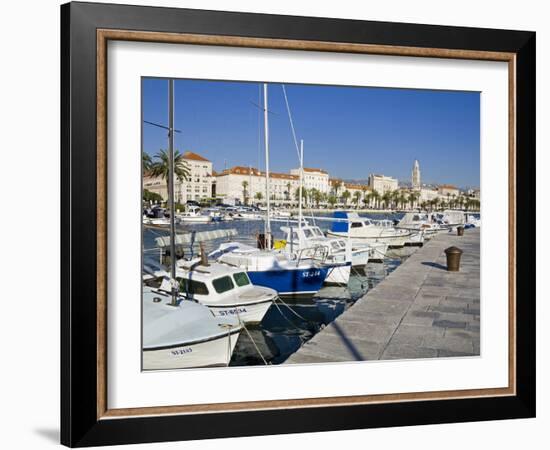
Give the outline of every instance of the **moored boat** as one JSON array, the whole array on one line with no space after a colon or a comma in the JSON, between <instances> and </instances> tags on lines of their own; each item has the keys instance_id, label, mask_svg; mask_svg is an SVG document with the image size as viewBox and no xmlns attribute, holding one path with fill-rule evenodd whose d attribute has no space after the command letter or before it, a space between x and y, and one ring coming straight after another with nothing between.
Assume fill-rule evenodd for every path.
<instances>
[{"instance_id":1,"label":"moored boat","mask_svg":"<svg viewBox=\"0 0 550 450\"><path fill-rule=\"evenodd\" d=\"M157 370L223 366L228 366L232 353L242 328L242 324L235 317L215 317L208 308L195 302L179 298L174 306L171 294L145 286L142 294L143 316L143 343L142 364L143 370Z\"/></svg>"}]
</instances>

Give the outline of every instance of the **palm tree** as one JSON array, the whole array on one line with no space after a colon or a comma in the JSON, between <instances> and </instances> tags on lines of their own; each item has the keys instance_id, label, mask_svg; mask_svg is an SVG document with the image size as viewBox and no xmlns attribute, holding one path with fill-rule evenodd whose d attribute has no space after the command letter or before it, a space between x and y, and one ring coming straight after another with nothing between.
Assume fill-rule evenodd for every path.
<instances>
[{"instance_id":1,"label":"palm tree","mask_svg":"<svg viewBox=\"0 0 550 450\"><path fill-rule=\"evenodd\" d=\"M287 190L286 190L285 194L287 202L288 201L290 201L291 185L291 184L289 181L286 185Z\"/></svg>"},{"instance_id":2,"label":"palm tree","mask_svg":"<svg viewBox=\"0 0 550 450\"><path fill-rule=\"evenodd\" d=\"M406 194L402 192L399 194L398 201L401 205L401 208L404 209L405 209L405 205L408 200L408 198Z\"/></svg>"},{"instance_id":3,"label":"palm tree","mask_svg":"<svg viewBox=\"0 0 550 450\"><path fill-rule=\"evenodd\" d=\"M319 205L323 198L323 193L322 193L318 190L314 188L313 187L311 194L312 199L318 209Z\"/></svg>"},{"instance_id":4,"label":"palm tree","mask_svg":"<svg viewBox=\"0 0 550 450\"><path fill-rule=\"evenodd\" d=\"M351 196L351 193L347 190L345 190L342 195L342 197L344 201L344 206L346 206L348 201Z\"/></svg>"},{"instance_id":5,"label":"palm tree","mask_svg":"<svg viewBox=\"0 0 550 450\"><path fill-rule=\"evenodd\" d=\"M373 194L371 193L369 193L363 196L363 202L366 208L369 205L373 196Z\"/></svg>"},{"instance_id":6,"label":"palm tree","mask_svg":"<svg viewBox=\"0 0 550 450\"><path fill-rule=\"evenodd\" d=\"M248 182L246 181L241 182L243 189L243 201L246 205L248 202L248 194L247 190L248 186Z\"/></svg>"},{"instance_id":7,"label":"palm tree","mask_svg":"<svg viewBox=\"0 0 550 450\"><path fill-rule=\"evenodd\" d=\"M373 189L371 196L374 201L374 206L375 208L379 208L380 196L379 192L377 190Z\"/></svg>"},{"instance_id":8,"label":"palm tree","mask_svg":"<svg viewBox=\"0 0 550 450\"><path fill-rule=\"evenodd\" d=\"M360 198L361 200L362 194L360 191L355 191L353 195L353 200L356 205L356 209L358 209Z\"/></svg>"},{"instance_id":9,"label":"palm tree","mask_svg":"<svg viewBox=\"0 0 550 450\"><path fill-rule=\"evenodd\" d=\"M392 198L392 194L391 191L387 191L383 194L382 199L383 201L386 209L387 209L389 205Z\"/></svg>"},{"instance_id":10,"label":"palm tree","mask_svg":"<svg viewBox=\"0 0 550 450\"><path fill-rule=\"evenodd\" d=\"M166 180L167 190L168 192L168 187L171 181L170 179L169 160L169 153L165 150L161 149L155 156L149 168L151 176L160 178ZM174 153L174 174L176 178L181 183L188 180L190 175L190 170L182 155L176 150Z\"/></svg>"},{"instance_id":11,"label":"palm tree","mask_svg":"<svg viewBox=\"0 0 550 450\"><path fill-rule=\"evenodd\" d=\"M257 192L255 195L255 197L260 203L263 198L263 194L261 192Z\"/></svg>"},{"instance_id":12,"label":"palm tree","mask_svg":"<svg viewBox=\"0 0 550 450\"><path fill-rule=\"evenodd\" d=\"M335 207L333 206L337 203L337 199L335 195L329 195L327 199L327 201L331 207Z\"/></svg>"},{"instance_id":13,"label":"palm tree","mask_svg":"<svg viewBox=\"0 0 550 450\"><path fill-rule=\"evenodd\" d=\"M151 157L148 153L144 152L142 154L142 169L144 173L149 171L150 170L152 165L152 161Z\"/></svg>"},{"instance_id":14,"label":"palm tree","mask_svg":"<svg viewBox=\"0 0 550 450\"><path fill-rule=\"evenodd\" d=\"M338 197L338 195L340 187L342 187L342 183L343 184L341 180L335 180L333 184L334 194L336 197L337 199Z\"/></svg>"}]
</instances>

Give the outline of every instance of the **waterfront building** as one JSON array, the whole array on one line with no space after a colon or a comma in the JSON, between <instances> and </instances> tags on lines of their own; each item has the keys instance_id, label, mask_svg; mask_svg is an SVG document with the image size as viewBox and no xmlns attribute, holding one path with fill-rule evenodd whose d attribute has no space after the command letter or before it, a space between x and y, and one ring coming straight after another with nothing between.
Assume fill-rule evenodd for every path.
<instances>
[{"instance_id":1,"label":"waterfront building","mask_svg":"<svg viewBox=\"0 0 550 450\"><path fill-rule=\"evenodd\" d=\"M385 192L392 191L398 189L398 180L392 177L376 174L369 174L369 185L371 189L377 191L382 196Z\"/></svg>"},{"instance_id":2,"label":"waterfront building","mask_svg":"<svg viewBox=\"0 0 550 450\"><path fill-rule=\"evenodd\" d=\"M263 203L266 199L266 185L265 172L252 167L236 166L218 173L216 177L216 193L218 198L225 199L230 202L245 203ZM278 173L270 172L270 184L271 200L273 200L278 204L292 204L296 203L295 195L296 191L299 187L299 176L290 174Z\"/></svg>"},{"instance_id":3,"label":"waterfront building","mask_svg":"<svg viewBox=\"0 0 550 450\"><path fill-rule=\"evenodd\" d=\"M328 172L322 169L310 168L304 168L304 178L303 176L304 184L305 189L315 189L323 193L328 194L330 190L329 177ZM296 169L291 169L290 174L294 175L299 177L300 173L300 169L298 168Z\"/></svg>"},{"instance_id":4,"label":"waterfront building","mask_svg":"<svg viewBox=\"0 0 550 450\"><path fill-rule=\"evenodd\" d=\"M445 198L453 196L457 196L461 193L460 192L458 188L452 185L447 184L443 184L438 186L438 192L439 196Z\"/></svg>"},{"instance_id":5,"label":"waterfront building","mask_svg":"<svg viewBox=\"0 0 550 450\"><path fill-rule=\"evenodd\" d=\"M411 185L413 189L420 189L421 187L421 177L419 165L419 161L415 160L413 165L412 174Z\"/></svg>"},{"instance_id":6,"label":"waterfront building","mask_svg":"<svg viewBox=\"0 0 550 450\"><path fill-rule=\"evenodd\" d=\"M174 185L175 200L179 203L185 203L189 200L202 201L212 197L212 192L214 180L212 166L212 162L197 153L186 151L183 155L183 159L189 171L189 176L187 180L181 181L176 179ZM165 201L168 197L166 180L159 177L153 177L148 174L144 174L143 183L143 188L160 195Z\"/></svg>"}]
</instances>

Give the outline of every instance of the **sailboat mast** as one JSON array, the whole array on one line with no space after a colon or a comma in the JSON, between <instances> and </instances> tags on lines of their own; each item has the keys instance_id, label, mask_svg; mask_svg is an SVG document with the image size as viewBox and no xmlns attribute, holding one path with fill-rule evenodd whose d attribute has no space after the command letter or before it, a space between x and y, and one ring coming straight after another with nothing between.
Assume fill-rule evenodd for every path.
<instances>
[{"instance_id":1,"label":"sailboat mast","mask_svg":"<svg viewBox=\"0 0 550 450\"><path fill-rule=\"evenodd\" d=\"M176 256L175 233L175 215L174 192L175 165L174 146L174 80L170 78L168 87L169 105L169 135L168 133L169 139L169 163L168 186L168 196L170 220L170 246L171 278L174 282L176 279ZM177 304L177 287L172 283L172 306Z\"/></svg>"},{"instance_id":2,"label":"sailboat mast","mask_svg":"<svg viewBox=\"0 0 550 450\"><path fill-rule=\"evenodd\" d=\"M265 238L266 248L271 248L271 238L270 215L270 191L269 168L269 137L268 114L268 92L267 83L263 83L264 97L264 133L265 155L266 177L266 205L267 209L266 213L265 230Z\"/></svg>"},{"instance_id":3,"label":"sailboat mast","mask_svg":"<svg viewBox=\"0 0 550 450\"><path fill-rule=\"evenodd\" d=\"M302 209L302 204L303 182L303 139L301 139L300 144L300 175L299 196L299 229L301 229L302 225L302 220L303 216Z\"/></svg>"}]
</instances>

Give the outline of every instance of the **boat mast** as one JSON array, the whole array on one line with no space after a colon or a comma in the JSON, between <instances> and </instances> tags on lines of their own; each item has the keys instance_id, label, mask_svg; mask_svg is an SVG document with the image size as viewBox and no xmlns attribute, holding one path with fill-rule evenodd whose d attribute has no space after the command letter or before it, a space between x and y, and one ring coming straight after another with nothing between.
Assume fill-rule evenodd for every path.
<instances>
[{"instance_id":1,"label":"boat mast","mask_svg":"<svg viewBox=\"0 0 550 450\"><path fill-rule=\"evenodd\" d=\"M263 83L264 97L264 135L265 155L266 177L266 205L267 209L266 213L265 230L265 247L269 249L271 248L271 238L270 215L270 192L269 169L269 138L268 115L268 94L267 83Z\"/></svg>"},{"instance_id":2,"label":"boat mast","mask_svg":"<svg viewBox=\"0 0 550 450\"><path fill-rule=\"evenodd\" d=\"M299 228L301 231L302 223L302 203L303 181L303 171L304 173L303 164L303 139L301 139L300 142L300 175L299 196Z\"/></svg>"},{"instance_id":3,"label":"boat mast","mask_svg":"<svg viewBox=\"0 0 550 450\"><path fill-rule=\"evenodd\" d=\"M176 256L175 233L175 215L174 192L175 163L174 150L174 80L169 78L169 90L168 94L169 98L169 122L168 126L169 146L169 163L168 186L168 196L170 220L170 250L172 290L172 297L171 304L176 307L177 301L177 295L178 289L176 283Z\"/></svg>"}]
</instances>

